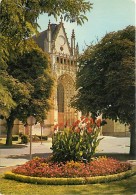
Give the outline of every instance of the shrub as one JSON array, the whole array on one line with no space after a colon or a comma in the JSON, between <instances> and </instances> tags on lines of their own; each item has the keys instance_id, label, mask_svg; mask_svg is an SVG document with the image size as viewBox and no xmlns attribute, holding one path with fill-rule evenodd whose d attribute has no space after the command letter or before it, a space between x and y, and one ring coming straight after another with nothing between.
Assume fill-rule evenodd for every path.
<instances>
[{"instance_id":1,"label":"shrub","mask_svg":"<svg viewBox=\"0 0 136 195\"><path fill-rule=\"evenodd\" d=\"M22 132L19 132L19 137L20 137L24 134Z\"/></svg>"},{"instance_id":2,"label":"shrub","mask_svg":"<svg viewBox=\"0 0 136 195\"><path fill-rule=\"evenodd\" d=\"M29 141L29 137L26 135L22 135L21 138L21 143L23 144L27 144Z\"/></svg>"},{"instance_id":3,"label":"shrub","mask_svg":"<svg viewBox=\"0 0 136 195\"><path fill-rule=\"evenodd\" d=\"M12 141L18 141L18 137L20 136L16 135L12 135Z\"/></svg>"},{"instance_id":4,"label":"shrub","mask_svg":"<svg viewBox=\"0 0 136 195\"><path fill-rule=\"evenodd\" d=\"M33 135L32 137L33 141L40 141L42 136L42 140L46 140L47 141L48 140L48 136L42 135L44 136L38 135Z\"/></svg>"},{"instance_id":5,"label":"shrub","mask_svg":"<svg viewBox=\"0 0 136 195\"><path fill-rule=\"evenodd\" d=\"M37 135L33 135L32 138L33 141L39 141L40 139Z\"/></svg>"},{"instance_id":6,"label":"shrub","mask_svg":"<svg viewBox=\"0 0 136 195\"><path fill-rule=\"evenodd\" d=\"M124 179L133 175L135 173L130 170L122 173L106 176L89 177L85 178L79 177L81 178L46 178L34 177L26 176L15 174L11 172L9 172L5 173L4 177L7 179L12 179L18 181L24 182L37 184L54 185L76 185L89 184L100 183L104 183L112 181L116 181L119 180Z\"/></svg>"},{"instance_id":7,"label":"shrub","mask_svg":"<svg viewBox=\"0 0 136 195\"><path fill-rule=\"evenodd\" d=\"M63 132L57 131L55 131L54 135L53 134L52 144L53 156L53 160L56 162L64 162L73 160L74 161L82 161L80 160L86 161L90 161L93 156L94 156L96 149L99 144L99 143L102 138L98 139L98 135L100 131L101 121L100 119L93 121L92 117L91 119L83 116L80 118L83 120L79 121L79 120L72 124L72 126L68 127L67 123L65 128ZM58 129L56 128L60 125L55 125L55 130Z\"/></svg>"},{"instance_id":8,"label":"shrub","mask_svg":"<svg viewBox=\"0 0 136 195\"><path fill-rule=\"evenodd\" d=\"M42 135L42 140L46 140L47 141L48 140L48 136ZM37 135L38 138L41 139L41 135Z\"/></svg>"},{"instance_id":9,"label":"shrub","mask_svg":"<svg viewBox=\"0 0 136 195\"><path fill-rule=\"evenodd\" d=\"M78 185L85 184L85 178L46 178L34 177L19 175L9 172L5 173L4 177L8 179L12 179L18 181L37 184L54 185Z\"/></svg>"}]
</instances>

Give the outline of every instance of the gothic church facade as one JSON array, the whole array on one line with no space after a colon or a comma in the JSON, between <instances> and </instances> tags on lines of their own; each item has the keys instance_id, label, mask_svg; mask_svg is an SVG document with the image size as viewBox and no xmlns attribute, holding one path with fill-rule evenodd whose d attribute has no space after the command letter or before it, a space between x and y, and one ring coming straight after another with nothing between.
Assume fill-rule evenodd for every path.
<instances>
[{"instance_id":1,"label":"gothic church facade","mask_svg":"<svg viewBox=\"0 0 136 195\"><path fill-rule=\"evenodd\" d=\"M62 16L59 24L51 24L49 20L48 29L40 33L39 37L34 37L34 39L38 45L42 50L50 55L51 62L51 66L53 73L53 74L56 78L55 89L53 97L53 108L49 111L47 119L44 122L43 129L43 133L47 135L49 135L53 133L53 129L54 125L58 123L63 123L64 125L67 121L70 124L79 119L80 119L81 114L73 108L70 105L70 101L72 97L75 93L75 83L77 68L77 59L79 52L78 44L75 43L75 35L74 30L72 30L71 39L71 44L69 44L66 32L62 20ZM37 133L40 128L40 124L38 124L34 126L33 130L33 134L37 134Z\"/></svg>"}]
</instances>

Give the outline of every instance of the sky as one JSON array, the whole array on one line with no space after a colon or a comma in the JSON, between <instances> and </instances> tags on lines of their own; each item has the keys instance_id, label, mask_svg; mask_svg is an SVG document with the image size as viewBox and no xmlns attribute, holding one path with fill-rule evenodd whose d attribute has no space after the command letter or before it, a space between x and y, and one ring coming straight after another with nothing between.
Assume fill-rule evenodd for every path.
<instances>
[{"instance_id":1,"label":"sky","mask_svg":"<svg viewBox=\"0 0 136 195\"><path fill-rule=\"evenodd\" d=\"M84 21L86 22L81 26L76 24L77 23L64 22L64 26L68 37L69 42L70 42L72 30L73 29L75 30L76 42L77 43L78 41L79 46L79 50L81 54L91 42L96 43L97 39L100 40L107 33L124 29L125 28L129 25L135 25L135 18L136 4L136 0L90 0L91 3L93 3L93 9L91 9L91 11L86 13L87 18L88 16L88 21ZM41 32L47 29L48 23L50 18L51 24L52 23L57 23L57 25L60 21L60 17L59 16L57 21L56 21L53 16L49 17L48 17L47 13L39 16L38 22L41 27L42 28L38 31Z\"/></svg>"}]
</instances>

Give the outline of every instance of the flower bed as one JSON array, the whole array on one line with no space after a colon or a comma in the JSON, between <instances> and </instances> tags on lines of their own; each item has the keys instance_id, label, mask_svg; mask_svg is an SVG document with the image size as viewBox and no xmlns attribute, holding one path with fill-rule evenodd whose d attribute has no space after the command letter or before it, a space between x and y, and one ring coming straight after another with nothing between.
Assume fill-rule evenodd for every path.
<instances>
[{"instance_id":1,"label":"flower bed","mask_svg":"<svg viewBox=\"0 0 136 195\"><path fill-rule=\"evenodd\" d=\"M38 177L55 178L70 178L89 177L104 176L116 174L124 172L131 169L131 164L129 163L121 162L111 158L101 157L97 159L92 160L91 162L86 163L79 161L81 162L76 162L72 161L64 163L55 163L50 160L50 158L43 158L35 157L33 160L29 161L23 165L17 167L17 168L12 170L12 172L16 174L34 177Z\"/></svg>"}]
</instances>

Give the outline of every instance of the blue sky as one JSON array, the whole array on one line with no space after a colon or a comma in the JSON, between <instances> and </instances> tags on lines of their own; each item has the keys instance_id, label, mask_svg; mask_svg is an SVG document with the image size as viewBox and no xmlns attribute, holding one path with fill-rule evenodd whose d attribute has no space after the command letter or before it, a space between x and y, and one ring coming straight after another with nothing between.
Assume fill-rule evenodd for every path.
<instances>
[{"instance_id":1,"label":"blue sky","mask_svg":"<svg viewBox=\"0 0 136 195\"><path fill-rule=\"evenodd\" d=\"M93 3L93 9L85 15L88 17L88 21L84 21L86 22L81 26L80 26L75 23L64 22L64 26L66 30L67 35L70 43L71 33L73 28L75 31L76 38L76 42L78 42L81 54L86 47L86 45L90 45L91 42L96 42L97 38L100 40L105 34L113 31L117 31L125 28L126 26L131 25L135 25L135 6L136 0L91 0L89 1ZM47 13L39 16L38 22L41 27L40 32L46 29L47 29L49 18L51 22L52 23L58 23L60 22L60 18L59 16L57 21L52 17L48 17Z\"/></svg>"}]
</instances>

